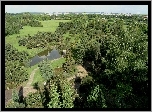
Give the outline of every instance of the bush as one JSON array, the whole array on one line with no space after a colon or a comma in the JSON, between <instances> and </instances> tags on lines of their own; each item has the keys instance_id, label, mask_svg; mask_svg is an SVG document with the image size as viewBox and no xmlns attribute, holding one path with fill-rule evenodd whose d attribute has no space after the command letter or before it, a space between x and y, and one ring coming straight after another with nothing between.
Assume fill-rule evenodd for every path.
<instances>
[{"instance_id":1,"label":"bush","mask_svg":"<svg viewBox=\"0 0 152 112\"><path fill-rule=\"evenodd\" d=\"M26 104L26 108L44 108L44 107L42 103L42 99L40 93L36 92L37 93L30 93L25 99Z\"/></svg>"},{"instance_id":2,"label":"bush","mask_svg":"<svg viewBox=\"0 0 152 112\"><path fill-rule=\"evenodd\" d=\"M25 104L24 103L20 103L20 100L17 90L13 90L12 95L12 101L9 102L6 106L6 108L25 108Z\"/></svg>"},{"instance_id":3,"label":"bush","mask_svg":"<svg viewBox=\"0 0 152 112\"><path fill-rule=\"evenodd\" d=\"M7 107L5 108L25 108L25 104L16 102L11 102L5 106Z\"/></svg>"}]
</instances>

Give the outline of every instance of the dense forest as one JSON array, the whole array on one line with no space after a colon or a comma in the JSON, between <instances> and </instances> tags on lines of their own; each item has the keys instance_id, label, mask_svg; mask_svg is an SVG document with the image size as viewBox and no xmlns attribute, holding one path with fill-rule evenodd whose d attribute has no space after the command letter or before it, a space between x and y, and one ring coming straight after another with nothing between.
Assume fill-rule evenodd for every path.
<instances>
[{"instance_id":1,"label":"dense forest","mask_svg":"<svg viewBox=\"0 0 152 112\"><path fill-rule=\"evenodd\" d=\"M19 96L15 88L19 86L24 82L28 80L29 75L27 71L29 67L28 63L31 56L27 51L20 51L9 43L5 44L5 89L14 89L12 95L12 101L7 104L6 108L149 108L148 80L148 58L148 24L147 20L144 20L142 16L136 15L128 16L122 15L118 16L112 15L80 14L54 15L51 16L43 14L42 15L38 14L23 13L19 14L13 14L5 13L5 37L10 38L9 35L20 34L20 30L25 26L38 27L43 27L40 21L59 20L70 20L67 22L59 22L55 32L38 32L33 35L28 34L25 36L17 36L18 40L18 45L26 47L27 50L32 49L48 48L51 46L55 46L57 50L61 51L66 49L65 61L60 68L56 68L54 69L48 60L42 61L38 65L40 73L46 84L40 87L40 83L35 83L34 88L36 88L37 92L28 94L27 98ZM76 65L82 65L88 73L87 77L80 78L78 77L70 81L65 80L70 76L77 75ZM79 94L77 94L76 89L72 88L74 83L80 83ZM27 63L23 67L22 63Z\"/></svg>"}]
</instances>

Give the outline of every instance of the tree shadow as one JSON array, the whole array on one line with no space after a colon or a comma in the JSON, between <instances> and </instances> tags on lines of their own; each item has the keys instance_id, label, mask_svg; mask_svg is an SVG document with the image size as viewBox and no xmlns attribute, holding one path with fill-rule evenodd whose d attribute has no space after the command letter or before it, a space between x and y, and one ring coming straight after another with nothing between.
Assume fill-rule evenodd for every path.
<instances>
[{"instance_id":1,"label":"tree shadow","mask_svg":"<svg viewBox=\"0 0 152 112\"><path fill-rule=\"evenodd\" d=\"M37 90L39 90L40 89L38 83L39 82L37 82L33 84L33 88Z\"/></svg>"},{"instance_id":2,"label":"tree shadow","mask_svg":"<svg viewBox=\"0 0 152 112\"><path fill-rule=\"evenodd\" d=\"M79 88L81 84L81 78L76 76L74 83L74 89L76 89L77 93L78 95L79 93Z\"/></svg>"},{"instance_id":3,"label":"tree shadow","mask_svg":"<svg viewBox=\"0 0 152 112\"><path fill-rule=\"evenodd\" d=\"M23 103L23 97L24 99L23 92L23 87L21 86L19 90L18 97L19 95L19 103Z\"/></svg>"},{"instance_id":4,"label":"tree shadow","mask_svg":"<svg viewBox=\"0 0 152 112\"><path fill-rule=\"evenodd\" d=\"M49 96L49 92L47 87L45 85L44 87L44 93L43 91L44 99L43 97L42 101L43 99L42 104L44 107L44 108L48 108L47 104L50 102L51 98Z\"/></svg>"},{"instance_id":5,"label":"tree shadow","mask_svg":"<svg viewBox=\"0 0 152 112\"><path fill-rule=\"evenodd\" d=\"M41 102L44 108L49 108L47 107L48 101L46 99L50 100L48 99L49 97L49 92L45 84L44 87L44 91L42 93L42 88L40 87L38 82L37 82L33 84L33 88L36 89L39 93L41 97Z\"/></svg>"},{"instance_id":6,"label":"tree shadow","mask_svg":"<svg viewBox=\"0 0 152 112\"><path fill-rule=\"evenodd\" d=\"M57 92L58 92L60 96L59 95L60 102L63 102L62 96L63 92L62 94L62 88L63 88L61 84L58 82L57 83Z\"/></svg>"},{"instance_id":7,"label":"tree shadow","mask_svg":"<svg viewBox=\"0 0 152 112\"><path fill-rule=\"evenodd\" d=\"M79 90L77 90L79 95L79 96L75 98L74 103L74 108L87 108L87 105L86 107L87 103L87 97L89 94L91 90L91 87L93 87L93 82L92 81L88 81L84 83L82 79L80 77L76 77L75 82L74 80L75 86L74 87ZM78 84L80 85L77 85Z\"/></svg>"},{"instance_id":8,"label":"tree shadow","mask_svg":"<svg viewBox=\"0 0 152 112\"><path fill-rule=\"evenodd\" d=\"M82 85L81 86L82 79L81 78L76 76L75 80L74 81L74 88L77 92L78 95L80 95L76 97L73 103L74 103L74 108L84 108L84 99L82 91L81 92L80 88Z\"/></svg>"}]
</instances>

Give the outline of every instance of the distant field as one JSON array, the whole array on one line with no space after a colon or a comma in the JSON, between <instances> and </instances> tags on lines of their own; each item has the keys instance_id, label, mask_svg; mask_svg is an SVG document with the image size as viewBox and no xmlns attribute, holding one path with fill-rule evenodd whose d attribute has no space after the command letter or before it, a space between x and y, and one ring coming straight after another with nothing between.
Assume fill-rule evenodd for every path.
<instances>
[{"instance_id":1,"label":"distant field","mask_svg":"<svg viewBox=\"0 0 152 112\"><path fill-rule=\"evenodd\" d=\"M27 48L23 46L19 46L18 42L19 38L15 38L20 35L20 36L24 36L29 34L32 35L36 34L38 31L43 32L54 32L59 24L59 22L66 22L70 20L49 20L47 21L41 21L41 22L43 25L43 27L36 27L24 26L23 29L20 30L20 34L14 34L6 37L6 43L10 43L12 45L20 51L24 51L23 50L28 52L31 56L33 56L40 52L44 50L46 48L41 49L39 48L31 49L27 49Z\"/></svg>"},{"instance_id":2,"label":"distant field","mask_svg":"<svg viewBox=\"0 0 152 112\"><path fill-rule=\"evenodd\" d=\"M41 22L43 25L43 27L36 27L24 26L23 29L20 30L20 34L15 34L8 36L5 38L7 40L4 42L9 43L19 50L20 51L27 51L30 55L32 57L36 55L38 53L46 49L47 48L39 49L41 48L27 49L27 48L23 46L19 46L18 41L20 39L15 37L20 36L24 36L29 34L32 35L36 34L38 31L43 32L51 32L49 31L53 32L55 31L59 24L59 22L66 22L70 20L49 20L47 21L41 21ZM42 84L44 79L41 77L39 69L38 71L36 71L32 84L33 85L34 83L39 82L41 84ZM58 60L57 60L53 62L51 62L51 63L53 67L53 69L57 67L57 66L61 66L62 64L65 60L66 59L60 59ZM27 71L30 77L31 72L36 68L38 67L38 64L34 65L36 66L32 66L32 67L27 69ZM26 84L27 81L23 83L23 85L27 85ZM65 36L69 36L67 35L69 34L65 35Z\"/></svg>"}]
</instances>

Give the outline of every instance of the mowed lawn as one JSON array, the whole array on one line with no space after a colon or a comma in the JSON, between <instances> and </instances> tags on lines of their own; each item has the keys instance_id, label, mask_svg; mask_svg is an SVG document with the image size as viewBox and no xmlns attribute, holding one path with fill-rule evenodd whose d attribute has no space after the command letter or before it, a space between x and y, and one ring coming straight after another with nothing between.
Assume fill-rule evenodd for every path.
<instances>
[{"instance_id":1,"label":"mowed lawn","mask_svg":"<svg viewBox=\"0 0 152 112\"><path fill-rule=\"evenodd\" d=\"M32 35L36 34L38 31L41 32L51 32L49 31L53 32L55 31L59 24L59 22L67 22L70 20L50 20L46 21L41 21L41 22L43 25L43 27L36 27L24 26L23 29L20 30L20 34L14 34L6 37L6 41L4 42L9 43L12 45L20 51L27 51L30 55L31 57L36 55L38 53L46 49L47 48L43 48L39 49L41 48L28 49L24 46L19 46L18 41L20 39L25 36L29 34ZM21 36L21 38L16 38L17 36Z\"/></svg>"}]
</instances>

